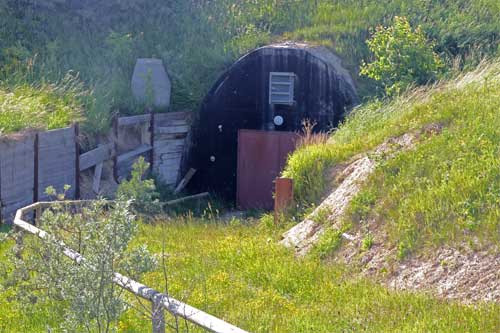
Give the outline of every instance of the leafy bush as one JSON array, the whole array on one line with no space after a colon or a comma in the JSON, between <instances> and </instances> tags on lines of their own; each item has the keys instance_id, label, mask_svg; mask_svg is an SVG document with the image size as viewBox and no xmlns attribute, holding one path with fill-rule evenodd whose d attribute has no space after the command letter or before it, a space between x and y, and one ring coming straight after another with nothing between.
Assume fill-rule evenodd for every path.
<instances>
[{"instance_id":1,"label":"leafy bush","mask_svg":"<svg viewBox=\"0 0 500 333\"><path fill-rule=\"evenodd\" d=\"M126 201L118 201L112 204L104 201L95 201L78 213L62 203L56 203L42 214L40 224L48 236L44 241L32 235L27 241L21 257L13 257L14 268L13 282L17 287L17 297L27 312L37 303L50 303L52 308L58 311L64 321L52 329L75 332L87 331L92 332L108 332L113 330L119 317L126 308L121 295L124 291L113 284L114 272L118 271L132 278L136 278L155 267L156 262L143 245L130 249L129 244L137 231L137 225ZM66 245L83 256L86 260L76 263L63 255Z\"/></svg>"},{"instance_id":2,"label":"leafy bush","mask_svg":"<svg viewBox=\"0 0 500 333\"><path fill-rule=\"evenodd\" d=\"M415 29L412 28L406 17L394 17L394 25L386 28L381 26L377 27L371 38L367 42L368 46L374 57L373 63L363 63L360 73L381 82L385 89L387 95L399 94L413 84L422 85L436 79L443 66L443 63L437 54L433 51L434 43L428 42L420 26Z\"/></svg>"},{"instance_id":3,"label":"leafy bush","mask_svg":"<svg viewBox=\"0 0 500 333\"><path fill-rule=\"evenodd\" d=\"M134 163L130 180L123 181L118 188L117 193L117 197L123 200L132 200L132 208L137 212L142 214L153 215L161 212L161 205L159 201L159 194L156 190L156 187L153 179L144 179L145 176L149 169L149 165L142 156Z\"/></svg>"}]
</instances>

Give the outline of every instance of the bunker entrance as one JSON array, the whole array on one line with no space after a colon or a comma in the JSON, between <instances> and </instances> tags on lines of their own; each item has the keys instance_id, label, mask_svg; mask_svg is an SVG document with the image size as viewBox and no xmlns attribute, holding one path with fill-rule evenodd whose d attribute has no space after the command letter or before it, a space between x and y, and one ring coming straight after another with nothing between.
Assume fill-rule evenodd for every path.
<instances>
[{"instance_id":1,"label":"bunker entrance","mask_svg":"<svg viewBox=\"0 0 500 333\"><path fill-rule=\"evenodd\" d=\"M243 129L250 130L295 132L301 129L303 120L308 119L316 123L316 130L328 130L337 126L348 110L358 102L354 83L349 73L341 65L341 60L327 49L320 47L313 47L303 44L292 44L288 43L263 47L253 51L241 58L222 75L206 96L194 129L187 167L197 168L197 172L189 187L194 191L209 191L220 195L229 200L235 200L237 185L238 145L238 132ZM258 174L266 171L263 167L261 171L254 174L256 181L267 175ZM253 154L257 160L264 155Z\"/></svg>"}]
</instances>

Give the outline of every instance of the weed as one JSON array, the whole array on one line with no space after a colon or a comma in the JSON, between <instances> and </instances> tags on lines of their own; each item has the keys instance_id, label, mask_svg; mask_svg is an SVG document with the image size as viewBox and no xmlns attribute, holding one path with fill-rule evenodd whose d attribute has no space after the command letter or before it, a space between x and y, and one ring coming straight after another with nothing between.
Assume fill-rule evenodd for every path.
<instances>
[{"instance_id":1,"label":"weed","mask_svg":"<svg viewBox=\"0 0 500 333\"><path fill-rule=\"evenodd\" d=\"M363 251L367 251L367 250L371 249L374 244L374 239L372 234L370 233L368 233L363 239L362 241L361 248Z\"/></svg>"}]
</instances>

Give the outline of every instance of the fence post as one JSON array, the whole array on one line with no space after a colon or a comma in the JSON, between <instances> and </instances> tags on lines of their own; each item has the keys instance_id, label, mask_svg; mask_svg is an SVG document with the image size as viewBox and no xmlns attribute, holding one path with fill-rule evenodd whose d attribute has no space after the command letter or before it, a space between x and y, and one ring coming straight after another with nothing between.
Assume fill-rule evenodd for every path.
<instances>
[{"instance_id":1,"label":"fence post","mask_svg":"<svg viewBox=\"0 0 500 333\"><path fill-rule=\"evenodd\" d=\"M294 200L293 197L293 180L289 178L277 178L275 181L275 196L274 215L275 223L278 225L281 213L287 209L292 205Z\"/></svg>"},{"instance_id":2,"label":"fence post","mask_svg":"<svg viewBox=\"0 0 500 333\"><path fill-rule=\"evenodd\" d=\"M115 180L118 185L119 185L117 164L118 164L117 158L118 152L118 143L117 145L118 137L118 117L119 116L115 115L112 120L113 134L113 177Z\"/></svg>"},{"instance_id":3,"label":"fence post","mask_svg":"<svg viewBox=\"0 0 500 333\"><path fill-rule=\"evenodd\" d=\"M165 316L162 299L163 299L160 294L160 297L154 297L152 303L152 332L155 333L165 333Z\"/></svg>"},{"instance_id":4,"label":"fence post","mask_svg":"<svg viewBox=\"0 0 500 333\"><path fill-rule=\"evenodd\" d=\"M75 178L75 199L80 199L80 146L79 137L80 131L78 122L74 124L75 146L76 155L75 162L75 167L76 171Z\"/></svg>"},{"instance_id":5,"label":"fence post","mask_svg":"<svg viewBox=\"0 0 500 333\"><path fill-rule=\"evenodd\" d=\"M39 135L40 134L36 133L34 139L34 175L33 180L34 178L33 197L33 202L38 202L39 198Z\"/></svg>"},{"instance_id":6,"label":"fence post","mask_svg":"<svg viewBox=\"0 0 500 333\"><path fill-rule=\"evenodd\" d=\"M149 127L150 135L150 145L152 148L150 152L150 171L153 172L154 170L154 158L155 154L154 153L155 149L154 145L155 137L155 114L152 109L151 111L150 109L150 123Z\"/></svg>"}]
</instances>

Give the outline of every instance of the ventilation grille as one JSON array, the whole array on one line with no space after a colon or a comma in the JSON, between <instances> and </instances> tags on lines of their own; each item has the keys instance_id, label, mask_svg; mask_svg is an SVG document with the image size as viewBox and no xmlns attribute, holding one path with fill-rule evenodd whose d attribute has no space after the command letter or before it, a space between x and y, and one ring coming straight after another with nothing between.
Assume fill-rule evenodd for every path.
<instances>
[{"instance_id":1,"label":"ventilation grille","mask_svg":"<svg viewBox=\"0 0 500 333\"><path fill-rule=\"evenodd\" d=\"M286 72L270 72L269 102L271 104L294 105L294 90L295 74Z\"/></svg>"}]
</instances>

